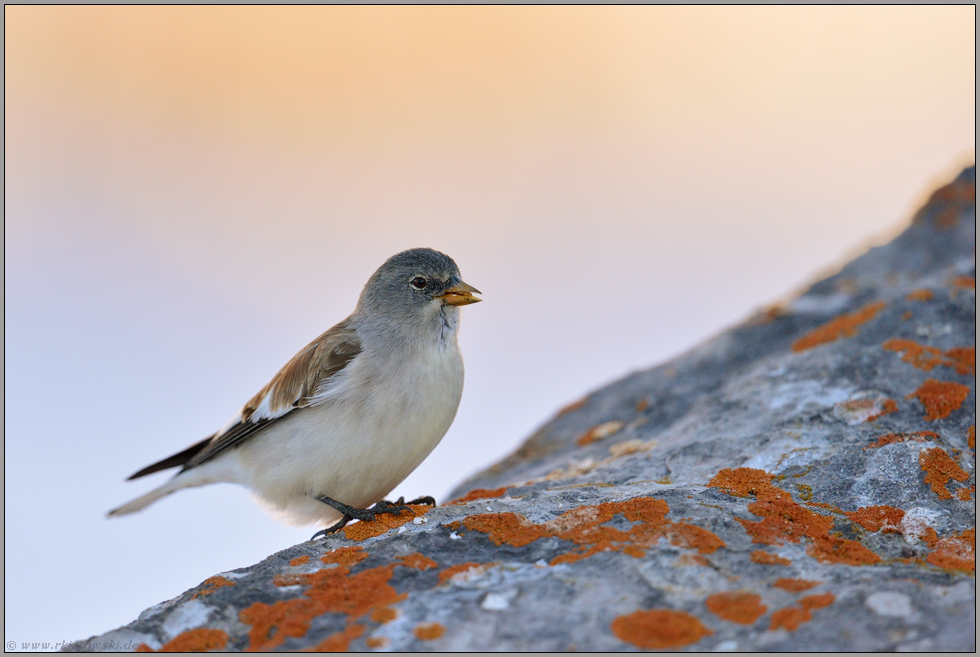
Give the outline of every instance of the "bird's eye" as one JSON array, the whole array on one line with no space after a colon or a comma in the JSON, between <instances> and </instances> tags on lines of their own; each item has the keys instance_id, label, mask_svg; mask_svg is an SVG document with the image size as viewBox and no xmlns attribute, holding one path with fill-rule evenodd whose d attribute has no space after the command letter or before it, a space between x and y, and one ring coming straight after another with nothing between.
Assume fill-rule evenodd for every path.
<instances>
[{"instance_id":1,"label":"bird's eye","mask_svg":"<svg viewBox=\"0 0 980 657\"><path fill-rule=\"evenodd\" d=\"M412 279L411 284L415 288L420 290L425 289L428 283L424 277L419 276Z\"/></svg>"}]
</instances>

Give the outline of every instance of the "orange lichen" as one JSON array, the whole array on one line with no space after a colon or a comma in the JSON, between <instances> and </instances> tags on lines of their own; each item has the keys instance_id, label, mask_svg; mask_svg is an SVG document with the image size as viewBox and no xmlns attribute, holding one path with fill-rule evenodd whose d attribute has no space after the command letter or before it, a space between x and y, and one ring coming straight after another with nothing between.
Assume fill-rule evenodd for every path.
<instances>
[{"instance_id":1,"label":"orange lichen","mask_svg":"<svg viewBox=\"0 0 980 657\"><path fill-rule=\"evenodd\" d=\"M975 346L973 347L954 348L946 351L946 356L954 363L949 366L953 367L958 374L964 374L975 375L976 371L976 361Z\"/></svg>"},{"instance_id":2,"label":"orange lichen","mask_svg":"<svg viewBox=\"0 0 980 657\"><path fill-rule=\"evenodd\" d=\"M790 499L791 497L789 493L772 485L771 482L776 476L759 469L747 468L730 469L726 468L718 472L708 483L709 487L717 488L723 492L740 497L756 496L760 500L783 499Z\"/></svg>"},{"instance_id":3,"label":"orange lichen","mask_svg":"<svg viewBox=\"0 0 980 657\"><path fill-rule=\"evenodd\" d=\"M698 566L710 567L710 563L709 560L699 554L692 555L690 554L684 554L679 557L675 563L675 566L679 567ZM631 553L630 548L624 548L623 552L629 555L638 557L643 556L642 554L636 555Z\"/></svg>"},{"instance_id":4,"label":"orange lichen","mask_svg":"<svg viewBox=\"0 0 980 657\"><path fill-rule=\"evenodd\" d=\"M938 381L930 378L925 381L916 391L906 396L906 398L918 398L923 405L926 411L925 419L929 421L945 418L954 411L960 408L971 390L968 386L952 382Z\"/></svg>"},{"instance_id":5,"label":"orange lichen","mask_svg":"<svg viewBox=\"0 0 980 657\"><path fill-rule=\"evenodd\" d=\"M667 528L666 533L672 545L684 548L697 549L699 554L710 554L721 548L726 546L723 540L714 533L703 528L685 523L681 522L672 524Z\"/></svg>"},{"instance_id":6,"label":"orange lichen","mask_svg":"<svg viewBox=\"0 0 980 657\"><path fill-rule=\"evenodd\" d=\"M770 625L770 630L783 629L794 631L802 624L812 619L811 611L828 606L834 602L835 596L830 593L825 593L802 598L799 602L799 606L780 609L773 613Z\"/></svg>"},{"instance_id":7,"label":"orange lichen","mask_svg":"<svg viewBox=\"0 0 980 657\"><path fill-rule=\"evenodd\" d=\"M788 607L774 612L771 618L769 630L785 629L789 631L795 631L802 624L811 620L812 616L808 609L797 607Z\"/></svg>"},{"instance_id":8,"label":"orange lichen","mask_svg":"<svg viewBox=\"0 0 980 657\"><path fill-rule=\"evenodd\" d=\"M903 510L888 506L872 506L868 507L862 507L855 511L845 513L850 519L868 531L875 532L881 531L885 533L901 533L901 521L905 514Z\"/></svg>"},{"instance_id":9,"label":"orange lichen","mask_svg":"<svg viewBox=\"0 0 980 657\"><path fill-rule=\"evenodd\" d=\"M761 604L761 596L747 591L735 591L714 594L708 597L704 603L710 612L723 619L728 621L745 625L751 625L767 611L767 607Z\"/></svg>"},{"instance_id":10,"label":"orange lichen","mask_svg":"<svg viewBox=\"0 0 980 657\"><path fill-rule=\"evenodd\" d=\"M812 595L802 598L798 601L800 605L809 610L812 610L826 607L832 604L836 598L832 593L827 592L825 593Z\"/></svg>"},{"instance_id":11,"label":"orange lichen","mask_svg":"<svg viewBox=\"0 0 980 657\"><path fill-rule=\"evenodd\" d=\"M896 401L892 399L887 398L882 401L881 410L877 413L869 416L865 421L870 422L874 421L885 415L898 411L898 407Z\"/></svg>"},{"instance_id":12,"label":"orange lichen","mask_svg":"<svg viewBox=\"0 0 980 657\"><path fill-rule=\"evenodd\" d=\"M884 342L882 346L885 350L897 352L901 355L902 361L924 371L930 371L937 365L945 364L942 351L933 347L923 345L911 340L892 338Z\"/></svg>"},{"instance_id":13,"label":"orange lichen","mask_svg":"<svg viewBox=\"0 0 980 657\"><path fill-rule=\"evenodd\" d=\"M920 468L927 473L924 480L941 499L952 499L952 495L946 486L950 479L962 482L967 480L969 476L949 455L944 449L937 447L919 453Z\"/></svg>"},{"instance_id":14,"label":"orange lichen","mask_svg":"<svg viewBox=\"0 0 980 657\"><path fill-rule=\"evenodd\" d=\"M918 222L924 220L928 216L932 216L934 225L937 229L946 230L954 227L959 220L961 215L975 205L975 183L963 180L953 182L940 188L933 193L926 205L919 210L912 221Z\"/></svg>"},{"instance_id":15,"label":"orange lichen","mask_svg":"<svg viewBox=\"0 0 980 657\"><path fill-rule=\"evenodd\" d=\"M963 488L957 491L957 500L969 502L972 498L975 491L975 486L972 486L968 488Z\"/></svg>"},{"instance_id":16,"label":"orange lichen","mask_svg":"<svg viewBox=\"0 0 980 657\"><path fill-rule=\"evenodd\" d=\"M210 577L201 584L206 587L192 596L192 599L209 595L213 593L220 588L225 587L234 586L235 583L222 576L219 575Z\"/></svg>"},{"instance_id":17,"label":"orange lichen","mask_svg":"<svg viewBox=\"0 0 980 657\"><path fill-rule=\"evenodd\" d=\"M621 640L643 649L663 649L683 646L698 642L701 638L714 634L694 616L684 612L660 609L646 611L638 611L616 618L611 625L612 632Z\"/></svg>"},{"instance_id":18,"label":"orange lichen","mask_svg":"<svg viewBox=\"0 0 980 657\"><path fill-rule=\"evenodd\" d=\"M649 397L645 397L638 401L635 407L636 412L643 412L648 408L650 401Z\"/></svg>"},{"instance_id":19,"label":"orange lichen","mask_svg":"<svg viewBox=\"0 0 980 657\"><path fill-rule=\"evenodd\" d=\"M928 301L934 299L934 294L931 290L927 289L919 289L911 292L906 296L906 299L912 301Z\"/></svg>"},{"instance_id":20,"label":"orange lichen","mask_svg":"<svg viewBox=\"0 0 980 657\"><path fill-rule=\"evenodd\" d=\"M326 554L321 557L321 562L325 564L337 564L341 566L352 566L367 558L368 554L361 547L355 546L345 547L337 548Z\"/></svg>"},{"instance_id":21,"label":"orange lichen","mask_svg":"<svg viewBox=\"0 0 980 657\"><path fill-rule=\"evenodd\" d=\"M389 638L381 636L383 637L370 637L365 640L365 646L371 649L385 648L389 643Z\"/></svg>"},{"instance_id":22,"label":"orange lichen","mask_svg":"<svg viewBox=\"0 0 980 657\"><path fill-rule=\"evenodd\" d=\"M422 570L432 569L438 567L438 563L431 559L419 553L413 553L411 554L398 557L398 560L401 561L401 565Z\"/></svg>"},{"instance_id":23,"label":"orange lichen","mask_svg":"<svg viewBox=\"0 0 980 657\"><path fill-rule=\"evenodd\" d=\"M225 632L217 629L201 628L195 628L181 633L162 646L158 652L195 652L224 651L230 636ZM135 652L154 652L145 644L141 644Z\"/></svg>"},{"instance_id":24,"label":"orange lichen","mask_svg":"<svg viewBox=\"0 0 980 657\"><path fill-rule=\"evenodd\" d=\"M430 623L428 624L420 624L413 629L413 633L418 639L427 641L436 639L442 636L445 632L445 627L439 623Z\"/></svg>"},{"instance_id":25,"label":"orange lichen","mask_svg":"<svg viewBox=\"0 0 980 657\"><path fill-rule=\"evenodd\" d=\"M798 352L843 338L856 336L858 327L874 318L886 305L884 301L878 301L866 305L851 313L843 314L812 330L794 342L791 346L792 350Z\"/></svg>"},{"instance_id":26,"label":"orange lichen","mask_svg":"<svg viewBox=\"0 0 980 657\"><path fill-rule=\"evenodd\" d=\"M819 581L812 581L800 579L782 578L777 580L773 583L773 587L779 588L794 593L810 589L823 583Z\"/></svg>"},{"instance_id":27,"label":"orange lichen","mask_svg":"<svg viewBox=\"0 0 980 657\"><path fill-rule=\"evenodd\" d=\"M770 482L775 476L758 469L739 468L734 470L723 469L708 484L737 496L756 495L757 501L748 505L748 510L763 519L755 521L737 518L756 543L778 545L787 541L797 543L806 537L812 541L807 553L823 562L856 565L877 563L881 559L858 542L829 536L834 519L813 512L796 503L788 493L774 486Z\"/></svg>"},{"instance_id":28,"label":"orange lichen","mask_svg":"<svg viewBox=\"0 0 980 657\"><path fill-rule=\"evenodd\" d=\"M290 566L297 566L304 565L309 562L309 555L302 555L304 556L297 557L291 560L289 563Z\"/></svg>"},{"instance_id":29,"label":"orange lichen","mask_svg":"<svg viewBox=\"0 0 980 657\"><path fill-rule=\"evenodd\" d=\"M329 636L314 646L310 651L313 652L349 652L349 645L351 641L363 635L365 628L363 625L349 625L343 630Z\"/></svg>"},{"instance_id":30,"label":"orange lichen","mask_svg":"<svg viewBox=\"0 0 980 657\"><path fill-rule=\"evenodd\" d=\"M398 617L398 611L391 607L380 607L372 611L370 616L371 620L380 624L388 623Z\"/></svg>"},{"instance_id":31,"label":"orange lichen","mask_svg":"<svg viewBox=\"0 0 980 657\"><path fill-rule=\"evenodd\" d=\"M469 516L463 520L463 525L468 529L486 534L497 545L507 544L516 547L521 547L541 538L552 535L549 531L542 526L532 523L519 514L505 512Z\"/></svg>"},{"instance_id":32,"label":"orange lichen","mask_svg":"<svg viewBox=\"0 0 980 657\"><path fill-rule=\"evenodd\" d=\"M884 341L882 347L886 350L896 352L901 355L902 361L910 364L923 371L930 371L937 366L943 366L952 368L959 374L975 374L975 347L954 348L944 352L936 348L920 344L912 340L894 338Z\"/></svg>"},{"instance_id":33,"label":"orange lichen","mask_svg":"<svg viewBox=\"0 0 980 657\"><path fill-rule=\"evenodd\" d=\"M676 523L665 519L670 507L661 500L645 497L619 502L613 502L573 509L544 524L536 524L515 513L495 513L470 516L462 521L466 528L486 534L498 545L506 544L521 547L541 538L554 537L573 542L579 546L575 551L557 556L550 561L552 565L577 561L606 550L617 551L636 557L643 557L645 552L642 548L654 545L660 538L667 537L674 545L698 550L701 554L709 554L726 545L719 537L710 531L684 523ZM634 524L627 532L606 526L619 513Z\"/></svg>"},{"instance_id":34,"label":"orange lichen","mask_svg":"<svg viewBox=\"0 0 980 657\"><path fill-rule=\"evenodd\" d=\"M557 414L559 416L578 410L582 408L587 404L588 398L584 398L582 399L571 403L560 409Z\"/></svg>"},{"instance_id":35,"label":"orange lichen","mask_svg":"<svg viewBox=\"0 0 980 657\"><path fill-rule=\"evenodd\" d=\"M971 572L975 572L976 565L975 546L975 528L966 530L957 534L938 540L935 545L935 549L927 556L927 562L944 569Z\"/></svg>"},{"instance_id":36,"label":"orange lichen","mask_svg":"<svg viewBox=\"0 0 980 657\"><path fill-rule=\"evenodd\" d=\"M488 489L478 488L471 491L465 495L450 502L446 505L459 505L480 499L487 499L498 498L505 494L507 486L495 489Z\"/></svg>"},{"instance_id":37,"label":"orange lichen","mask_svg":"<svg viewBox=\"0 0 980 657\"><path fill-rule=\"evenodd\" d=\"M807 553L823 563L833 563L857 566L862 565L873 565L881 561L881 557L876 554L857 541L830 536L822 536L815 539L813 543L807 548Z\"/></svg>"},{"instance_id":38,"label":"orange lichen","mask_svg":"<svg viewBox=\"0 0 980 657\"><path fill-rule=\"evenodd\" d=\"M905 321L912 318L914 314L910 311L904 311L900 317L901 321Z\"/></svg>"},{"instance_id":39,"label":"orange lichen","mask_svg":"<svg viewBox=\"0 0 980 657\"><path fill-rule=\"evenodd\" d=\"M939 540L938 534L933 527L927 526L922 532L918 534L918 538L929 547L932 548L938 544Z\"/></svg>"},{"instance_id":40,"label":"orange lichen","mask_svg":"<svg viewBox=\"0 0 980 657\"><path fill-rule=\"evenodd\" d=\"M577 446L586 446L596 441L610 436L620 431L626 425L620 421L608 421L593 427L576 439Z\"/></svg>"},{"instance_id":41,"label":"orange lichen","mask_svg":"<svg viewBox=\"0 0 980 657\"><path fill-rule=\"evenodd\" d=\"M459 564L448 567L439 573L438 578L440 582L450 579L453 576L458 573L465 572L473 568L477 568L481 566L481 564L474 562L467 562L465 563Z\"/></svg>"},{"instance_id":42,"label":"orange lichen","mask_svg":"<svg viewBox=\"0 0 980 657\"><path fill-rule=\"evenodd\" d=\"M267 651L279 645L288 637L301 637L305 635L313 618L326 613L342 613L355 619L376 608L394 603L405 598L387 583L392 576L395 565L371 568L351 575L348 566L342 565L336 568L326 569L297 576L297 583L309 585L303 597L287 600L279 600L272 604L257 602L239 612L240 621L251 626L248 651Z\"/></svg>"},{"instance_id":43,"label":"orange lichen","mask_svg":"<svg viewBox=\"0 0 980 657\"><path fill-rule=\"evenodd\" d=\"M791 564L791 560L760 550L755 550L750 555L750 557L753 562L765 565L776 565L787 566Z\"/></svg>"},{"instance_id":44,"label":"orange lichen","mask_svg":"<svg viewBox=\"0 0 980 657\"><path fill-rule=\"evenodd\" d=\"M950 281L953 287L971 289L975 290L975 277L967 276L954 277L951 281Z\"/></svg>"},{"instance_id":45,"label":"orange lichen","mask_svg":"<svg viewBox=\"0 0 980 657\"><path fill-rule=\"evenodd\" d=\"M791 500L781 499L755 502L748 505L748 510L757 516L762 516L763 520L755 522L741 519L737 519L752 537L755 543L778 545L787 541L797 543L804 537L815 539L828 535L833 525L833 519L810 511Z\"/></svg>"},{"instance_id":46,"label":"orange lichen","mask_svg":"<svg viewBox=\"0 0 980 657\"><path fill-rule=\"evenodd\" d=\"M382 535L391 529L397 528L411 521L416 517L424 516L432 507L424 505L410 505L410 510L403 510L397 514L393 513L386 513L378 514L374 520L369 522L358 522L348 525L342 530L346 538L351 540L360 541Z\"/></svg>"},{"instance_id":47,"label":"orange lichen","mask_svg":"<svg viewBox=\"0 0 980 657\"><path fill-rule=\"evenodd\" d=\"M876 442L872 443L863 449L870 449L879 448L889 444L908 441L922 442L926 440L937 440L941 437L935 432L925 431L923 432L917 432L893 434L886 434L877 438Z\"/></svg>"},{"instance_id":48,"label":"orange lichen","mask_svg":"<svg viewBox=\"0 0 980 657\"><path fill-rule=\"evenodd\" d=\"M968 447L972 449L976 449L976 429L975 425L971 425L968 429L967 434L967 439Z\"/></svg>"}]
</instances>

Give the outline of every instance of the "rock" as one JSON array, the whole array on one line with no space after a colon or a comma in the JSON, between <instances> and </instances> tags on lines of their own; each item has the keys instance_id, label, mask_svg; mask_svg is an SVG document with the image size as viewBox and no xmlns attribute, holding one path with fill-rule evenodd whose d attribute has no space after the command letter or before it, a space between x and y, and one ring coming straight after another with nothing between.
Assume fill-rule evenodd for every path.
<instances>
[{"instance_id":1,"label":"rock","mask_svg":"<svg viewBox=\"0 0 980 657\"><path fill-rule=\"evenodd\" d=\"M807 651L975 650L975 168L936 192L900 237L865 254L785 306L773 307L667 364L629 376L564 409L508 458L459 486L453 503L349 525L341 535L287 549L252 567L215 576L189 592L148 610L128 626L71 646L84 651L122 643L154 649L296 650L324 649L591 651L648 649Z\"/></svg>"}]
</instances>

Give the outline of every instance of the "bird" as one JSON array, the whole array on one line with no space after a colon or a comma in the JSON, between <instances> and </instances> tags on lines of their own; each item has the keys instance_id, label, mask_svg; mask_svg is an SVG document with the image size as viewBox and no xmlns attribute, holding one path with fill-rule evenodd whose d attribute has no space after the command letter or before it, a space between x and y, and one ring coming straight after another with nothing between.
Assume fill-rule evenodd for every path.
<instances>
[{"instance_id":1,"label":"bird","mask_svg":"<svg viewBox=\"0 0 980 657\"><path fill-rule=\"evenodd\" d=\"M353 313L302 348L221 430L182 451L137 471L128 480L179 467L179 471L166 483L108 512L109 518L134 513L178 490L223 482L245 485L268 509L291 524L323 526L313 539L339 530L352 520L371 521L377 514L407 510L403 497L394 503L383 499L435 449L454 420L462 394L465 367L458 342L460 307L481 301L480 291L464 282L452 257L430 248L415 248L398 253L383 263L364 285ZM407 503L436 504L430 496Z\"/></svg>"}]
</instances>

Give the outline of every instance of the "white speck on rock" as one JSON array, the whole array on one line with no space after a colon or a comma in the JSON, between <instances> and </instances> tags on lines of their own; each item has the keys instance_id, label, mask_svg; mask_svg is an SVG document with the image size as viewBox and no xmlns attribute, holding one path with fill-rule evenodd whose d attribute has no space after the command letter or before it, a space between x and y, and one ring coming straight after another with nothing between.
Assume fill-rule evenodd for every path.
<instances>
[{"instance_id":1,"label":"white speck on rock","mask_svg":"<svg viewBox=\"0 0 980 657\"><path fill-rule=\"evenodd\" d=\"M462 537L458 535L454 530L450 535L449 538L452 540L460 540Z\"/></svg>"},{"instance_id":2,"label":"white speck on rock","mask_svg":"<svg viewBox=\"0 0 980 657\"><path fill-rule=\"evenodd\" d=\"M510 590L501 592L491 592L487 594L481 604L481 609L494 611L507 610L510 606L510 602L517 594L517 590Z\"/></svg>"},{"instance_id":3,"label":"white speck on rock","mask_svg":"<svg viewBox=\"0 0 980 657\"><path fill-rule=\"evenodd\" d=\"M544 568L551 567L549 563L543 559L538 559L534 564L536 567L540 568Z\"/></svg>"},{"instance_id":4,"label":"white speck on rock","mask_svg":"<svg viewBox=\"0 0 980 657\"><path fill-rule=\"evenodd\" d=\"M898 617L908 617L913 611L909 597L903 593L890 591L881 591L872 594L865 599L865 604L877 614L881 616Z\"/></svg>"},{"instance_id":5,"label":"white speck on rock","mask_svg":"<svg viewBox=\"0 0 980 657\"><path fill-rule=\"evenodd\" d=\"M915 507L906 511L901 522L901 530L906 542L912 545L916 545L921 542L920 536L922 536L928 528L937 526L941 517L939 512L921 507Z\"/></svg>"},{"instance_id":6,"label":"white speck on rock","mask_svg":"<svg viewBox=\"0 0 980 657\"><path fill-rule=\"evenodd\" d=\"M731 640L727 640L717 644L713 650L717 652L730 652L738 650L738 645L737 641Z\"/></svg>"},{"instance_id":7,"label":"white speck on rock","mask_svg":"<svg viewBox=\"0 0 980 657\"><path fill-rule=\"evenodd\" d=\"M192 599L176 608L160 626L168 638L172 638L186 630L200 627L206 623L212 610L199 599Z\"/></svg>"},{"instance_id":8,"label":"white speck on rock","mask_svg":"<svg viewBox=\"0 0 980 657\"><path fill-rule=\"evenodd\" d=\"M494 510L489 506L487 506L485 507L488 512L492 512Z\"/></svg>"},{"instance_id":9,"label":"white speck on rock","mask_svg":"<svg viewBox=\"0 0 980 657\"><path fill-rule=\"evenodd\" d=\"M413 519L413 524L417 525L421 525L423 521L422 518L418 517L417 517Z\"/></svg>"},{"instance_id":10,"label":"white speck on rock","mask_svg":"<svg viewBox=\"0 0 980 657\"><path fill-rule=\"evenodd\" d=\"M398 532L396 532L400 534L403 533L408 529L403 525L398 528Z\"/></svg>"}]
</instances>

